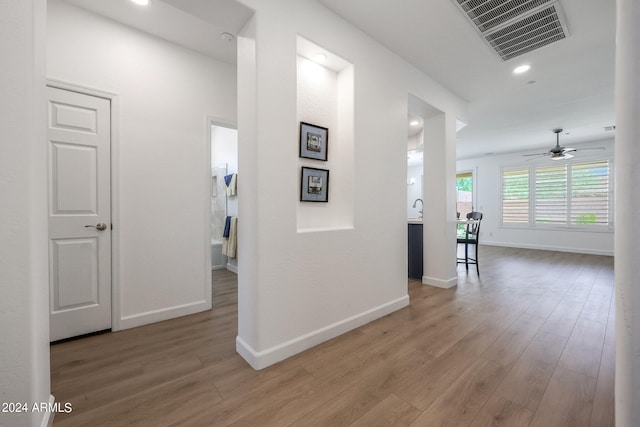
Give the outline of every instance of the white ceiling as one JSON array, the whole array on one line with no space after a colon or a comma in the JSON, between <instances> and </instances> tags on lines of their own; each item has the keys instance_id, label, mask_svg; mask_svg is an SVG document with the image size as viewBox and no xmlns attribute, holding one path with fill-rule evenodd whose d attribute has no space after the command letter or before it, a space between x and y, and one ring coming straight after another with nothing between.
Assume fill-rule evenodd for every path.
<instances>
[{"instance_id":1,"label":"white ceiling","mask_svg":"<svg viewBox=\"0 0 640 427\"><path fill-rule=\"evenodd\" d=\"M508 152L550 147L556 142L552 129L562 127L565 131L562 136L563 146L611 137L614 132L604 132L603 127L615 124L614 95L615 0L561 0L571 36L566 39L506 62L502 61L483 41L467 19L451 0L403 0L399 2L384 0L317 0L429 75L469 103L469 124L458 133L458 158L465 158L491 153ZM134 5L128 0L66 0L69 2L107 17L230 63L236 62L235 42L223 42L218 35L225 31L236 35L253 12L233 0L153 0L152 7L144 8ZM532 68L527 74L514 76L511 69L522 63L529 63Z\"/></svg>"},{"instance_id":2,"label":"white ceiling","mask_svg":"<svg viewBox=\"0 0 640 427\"><path fill-rule=\"evenodd\" d=\"M419 68L469 103L469 124L458 133L458 158L472 157L486 153L510 152L554 145L555 137L551 129L561 127L570 135L563 135L563 143L572 144L610 137L613 133L604 131L602 127L614 124L614 60L615 38L615 0L560 0L567 19L570 36L566 39L505 62L488 47L452 0L405 0L398 2L383 0L318 0L325 5ZM516 76L511 73L514 67L526 62L533 68L527 73Z\"/></svg>"},{"instance_id":3,"label":"white ceiling","mask_svg":"<svg viewBox=\"0 0 640 427\"><path fill-rule=\"evenodd\" d=\"M235 40L231 42L221 39L220 34L226 32L236 35L254 12L233 0L151 0L150 6L139 6L128 0L65 0L69 3L124 24L231 64L235 64L237 55Z\"/></svg>"}]
</instances>

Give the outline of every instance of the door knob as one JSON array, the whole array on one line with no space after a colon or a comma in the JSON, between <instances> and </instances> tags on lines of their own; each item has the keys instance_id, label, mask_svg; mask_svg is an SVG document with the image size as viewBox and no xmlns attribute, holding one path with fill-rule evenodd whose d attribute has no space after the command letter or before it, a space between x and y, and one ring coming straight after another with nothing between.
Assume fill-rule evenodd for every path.
<instances>
[{"instance_id":1,"label":"door knob","mask_svg":"<svg viewBox=\"0 0 640 427\"><path fill-rule=\"evenodd\" d=\"M107 225L104 223L100 223L96 225L85 225L85 228L95 228L100 231L103 231L107 229Z\"/></svg>"}]
</instances>

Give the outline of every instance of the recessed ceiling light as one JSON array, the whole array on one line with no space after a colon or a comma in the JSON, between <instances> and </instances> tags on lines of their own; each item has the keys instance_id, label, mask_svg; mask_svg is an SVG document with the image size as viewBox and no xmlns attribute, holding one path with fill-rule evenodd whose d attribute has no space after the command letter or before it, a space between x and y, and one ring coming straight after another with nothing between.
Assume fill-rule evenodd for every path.
<instances>
[{"instance_id":1,"label":"recessed ceiling light","mask_svg":"<svg viewBox=\"0 0 640 427\"><path fill-rule=\"evenodd\" d=\"M513 71L514 74L520 74L526 72L531 68L530 65L523 65L516 67Z\"/></svg>"},{"instance_id":2,"label":"recessed ceiling light","mask_svg":"<svg viewBox=\"0 0 640 427\"><path fill-rule=\"evenodd\" d=\"M416 120L414 120L409 123L412 126L418 126L419 124L420 123Z\"/></svg>"},{"instance_id":3,"label":"recessed ceiling light","mask_svg":"<svg viewBox=\"0 0 640 427\"><path fill-rule=\"evenodd\" d=\"M313 61L317 63L322 64L326 61L327 57L325 54L321 53L316 53L312 58Z\"/></svg>"},{"instance_id":4,"label":"recessed ceiling light","mask_svg":"<svg viewBox=\"0 0 640 427\"><path fill-rule=\"evenodd\" d=\"M130 0L134 3L138 5L145 6L146 6L150 4L150 0Z\"/></svg>"}]
</instances>

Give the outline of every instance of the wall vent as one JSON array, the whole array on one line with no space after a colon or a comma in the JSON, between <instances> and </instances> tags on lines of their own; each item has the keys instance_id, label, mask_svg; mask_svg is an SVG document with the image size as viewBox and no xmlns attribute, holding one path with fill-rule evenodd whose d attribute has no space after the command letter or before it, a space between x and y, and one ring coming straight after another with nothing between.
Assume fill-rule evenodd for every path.
<instances>
[{"instance_id":1,"label":"wall vent","mask_svg":"<svg viewBox=\"0 0 640 427\"><path fill-rule=\"evenodd\" d=\"M496 53L505 61L563 39L569 36L564 13L558 0L452 0L468 18L483 38Z\"/></svg>"}]
</instances>

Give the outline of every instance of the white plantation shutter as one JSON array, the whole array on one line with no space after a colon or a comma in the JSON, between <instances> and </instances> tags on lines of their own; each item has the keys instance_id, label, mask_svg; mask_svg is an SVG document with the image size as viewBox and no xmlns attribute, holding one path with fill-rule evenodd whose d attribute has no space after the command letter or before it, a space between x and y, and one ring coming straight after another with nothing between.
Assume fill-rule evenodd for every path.
<instances>
[{"instance_id":1,"label":"white plantation shutter","mask_svg":"<svg viewBox=\"0 0 640 427\"><path fill-rule=\"evenodd\" d=\"M559 165L545 166L539 166L535 168L535 224L567 224L567 218L568 207L567 198L567 167L565 163Z\"/></svg>"},{"instance_id":2,"label":"white plantation shutter","mask_svg":"<svg viewBox=\"0 0 640 427\"><path fill-rule=\"evenodd\" d=\"M584 162L565 162L518 168L506 168L502 170L502 224L537 226L542 228L547 225L571 228L606 227L612 223L612 166L609 160L599 160Z\"/></svg>"},{"instance_id":3,"label":"white plantation shutter","mask_svg":"<svg viewBox=\"0 0 640 427\"><path fill-rule=\"evenodd\" d=\"M605 160L601 161L580 163L573 164L571 168L571 216L570 220L572 225L608 225L609 221L609 187L610 183L609 162Z\"/></svg>"},{"instance_id":4,"label":"white plantation shutter","mask_svg":"<svg viewBox=\"0 0 640 427\"><path fill-rule=\"evenodd\" d=\"M529 223L529 169L515 169L511 170L503 170L502 195L502 223Z\"/></svg>"}]
</instances>

